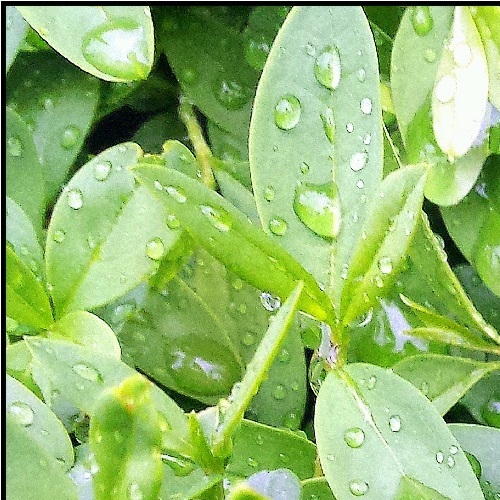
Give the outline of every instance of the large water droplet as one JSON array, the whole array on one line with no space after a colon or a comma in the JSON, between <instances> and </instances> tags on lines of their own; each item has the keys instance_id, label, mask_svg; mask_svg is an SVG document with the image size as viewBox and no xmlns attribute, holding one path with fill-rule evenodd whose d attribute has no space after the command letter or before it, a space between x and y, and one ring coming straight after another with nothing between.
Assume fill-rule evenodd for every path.
<instances>
[{"instance_id":1,"label":"large water droplet","mask_svg":"<svg viewBox=\"0 0 500 500\"><path fill-rule=\"evenodd\" d=\"M365 481L359 480L354 480L349 482L349 489L351 493L355 496L361 496L365 495L368 491L369 489L369 485Z\"/></svg>"},{"instance_id":2,"label":"large water droplet","mask_svg":"<svg viewBox=\"0 0 500 500\"><path fill-rule=\"evenodd\" d=\"M201 211L208 219L213 226L218 230L222 232L227 232L231 229L232 222L229 214L222 209L217 209L213 207L206 205L201 205L200 207Z\"/></svg>"},{"instance_id":3,"label":"large water droplet","mask_svg":"<svg viewBox=\"0 0 500 500\"><path fill-rule=\"evenodd\" d=\"M21 401L17 401L10 404L8 409L8 413L12 415L18 424L26 427L32 425L34 418L34 413L29 405Z\"/></svg>"},{"instance_id":4,"label":"large water droplet","mask_svg":"<svg viewBox=\"0 0 500 500\"><path fill-rule=\"evenodd\" d=\"M90 381L95 382L102 382L103 379L102 376L97 369L90 365L85 363L80 363L73 365L72 369L76 373L83 378Z\"/></svg>"},{"instance_id":5,"label":"large water droplet","mask_svg":"<svg viewBox=\"0 0 500 500\"><path fill-rule=\"evenodd\" d=\"M254 333L250 332L246 332L243 336L242 338L242 342L245 346L250 347L256 343L256 336Z\"/></svg>"},{"instance_id":6,"label":"large water droplet","mask_svg":"<svg viewBox=\"0 0 500 500\"><path fill-rule=\"evenodd\" d=\"M64 149L71 149L75 147L80 139L81 133L80 129L74 126L70 126L63 130L60 143Z\"/></svg>"},{"instance_id":7,"label":"large water droplet","mask_svg":"<svg viewBox=\"0 0 500 500\"><path fill-rule=\"evenodd\" d=\"M144 28L130 18L117 18L101 25L89 32L82 44L82 53L87 62L99 71L126 80L135 80L145 78L149 71L150 55L148 49L148 41L144 32Z\"/></svg>"},{"instance_id":8,"label":"large water droplet","mask_svg":"<svg viewBox=\"0 0 500 500\"><path fill-rule=\"evenodd\" d=\"M163 257L165 249L162 240L158 237L156 237L147 242L146 247L146 254L150 259L155 260L159 260Z\"/></svg>"},{"instance_id":9,"label":"large water droplet","mask_svg":"<svg viewBox=\"0 0 500 500\"><path fill-rule=\"evenodd\" d=\"M22 156L23 151L23 147L22 143L20 139L16 137L9 137L7 141L7 150L9 154L10 155L14 157L18 157Z\"/></svg>"},{"instance_id":10,"label":"large water droplet","mask_svg":"<svg viewBox=\"0 0 500 500\"><path fill-rule=\"evenodd\" d=\"M301 183L295 190L295 194L293 208L299 218L304 225L320 236L330 238L336 237L339 233L341 221L340 203L337 186L333 183L329 183L318 185L305 183Z\"/></svg>"},{"instance_id":11,"label":"large water droplet","mask_svg":"<svg viewBox=\"0 0 500 500\"><path fill-rule=\"evenodd\" d=\"M387 274L391 273L393 268L391 258L386 256L379 259L378 266L380 270L383 274Z\"/></svg>"},{"instance_id":12,"label":"large water droplet","mask_svg":"<svg viewBox=\"0 0 500 500\"><path fill-rule=\"evenodd\" d=\"M273 397L278 400L282 400L283 399L286 397L286 389L283 385L279 384L274 388L274 389L272 393Z\"/></svg>"},{"instance_id":13,"label":"large water droplet","mask_svg":"<svg viewBox=\"0 0 500 500\"><path fill-rule=\"evenodd\" d=\"M279 236L283 236L286 232L288 227L288 224L283 219L279 218L275 218L271 219L268 226L271 232L274 234Z\"/></svg>"},{"instance_id":14,"label":"large water droplet","mask_svg":"<svg viewBox=\"0 0 500 500\"><path fill-rule=\"evenodd\" d=\"M354 448L358 448L362 446L364 442L365 435L362 429L358 427L354 427L345 431L344 436L344 440L349 447Z\"/></svg>"},{"instance_id":15,"label":"large water droplet","mask_svg":"<svg viewBox=\"0 0 500 500\"><path fill-rule=\"evenodd\" d=\"M358 171L364 168L368 160L368 154L365 152L357 152L352 155L349 163L350 167L353 171Z\"/></svg>"},{"instance_id":16,"label":"large water droplet","mask_svg":"<svg viewBox=\"0 0 500 500\"><path fill-rule=\"evenodd\" d=\"M240 109L249 101L251 94L248 89L245 88L236 81L221 80L223 81L216 83L214 91L216 99L227 109L232 110Z\"/></svg>"},{"instance_id":17,"label":"large water droplet","mask_svg":"<svg viewBox=\"0 0 500 500\"><path fill-rule=\"evenodd\" d=\"M453 49L453 58L456 65L460 67L464 67L468 66L471 61L472 57L472 53L471 49L467 43L462 42L455 45Z\"/></svg>"},{"instance_id":18,"label":"large water droplet","mask_svg":"<svg viewBox=\"0 0 500 500\"><path fill-rule=\"evenodd\" d=\"M401 429L401 420L399 416L398 415L394 415L389 418L389 426L391 431L394 432L399 432Z\"/></svg>"},{"instance_id":19,"label":"large water droplet","mask_svg":"<svg viewBox=\"0 0 500 500\"><path fill-rule=\"evenodd\" d=\"M75 210L78 210L82 208L83 204L83 196L81 190L77 189L72 189L67 192L67 203L69 207Z\"/></svg>"},{"instance_id":20,"label":"large water droplet","mask_svg":"<svg viewBox=\"0 0 500 500\"><path fill-rule=\"evenodd\" d=\"M263 36L258 39L250 38L247 42L245 46L245 57L250 66L251 66L259 71L263 69L268 56L270 50L270 46L267 40Z\"/></svg>"},{"instance_id":21,"label":"large water droplet","mask_svg":"<svg viewBox=\"0 0 500 500\"><path fill-rule=\"evenodd\" d=\"M288 94L280 98L277 103L274 110L274 117L275 123L280 129L289 130L295 127L299 122L301 114L301 106L299 101L295 96Z\"/></svg>"},{"instance_id":22,"label":"large water droplet","mask_svg":"<svg viewBox=\"0 0 500 500\"><path fill-rule=\"evenodd\" d=\"M279 297L275 297L269 293L267 292L262 292L260 296L261 303L265 309L271 312L273 312L277 310L281 305L281 301Z\"/></svg>"},{"instance_id":23,"label":"large water droplet","mask_svg":"<svg viewBox=\"0 0 500 500\"><path fill-rule=\"evenodd\" d=\"M187 198L181 189L176 188L173 186L166 186L165 189L170 196L180 203L185 203L187 199Z\"/></svg>"},{"instance_id":24,"label":"large water droplet","mask_svg":"<svg viewBox=\"0 0 500 500\"><path fill-rule=\"evenodd\" d=\"M411 16L411 21L414 29L417 35L421 36L425 36L432 30L433 26L433 19L431 15L430 10L428 6L414 6Z\"/></svg>"},{"instance_id":25,"label":"large water droplet","mask_svg":"<svg viewBox=\"0 0 500 500\"><path fill-rule=\"evenodd\" d=\"M333 144L335 140L335 124L333 110L328 107L320 116L323 124L323 128L326 136L330 143Z\"/></svg>"},{"instance_id":26,"label":"large water droplet","mask_svg":"<svg viewBox=\"0 0 500 500\"><path fill-rule=\"evenodd\" d=\"M324 49L323 49L316 59L314 67L314 73L317 80L323 86L331 90L337 88L341 77L341 63L339 53L337 48L333 46L328 46Z\"/></svg>"},{"instance_id":27,"label":"large water droplet","mask_svg":"<svg viewBox=\"0 0 500 500\"><path fill-rule=\"evenodd\" d=\"M103 161L105 162L100 162L94 165L94 178L99 181L105 181L109 176L111 172L112 166L111 162L107 161Z\"/></svg>"},{"instance_id":28,"label":"large water droplet","mask_svg":"<svg viewBox=\"0 0 500 500\"><path fill-rule=\"evenodd\" d=\"M437 99L442 103L446 103L452 100L455 95L456 87L456 83L455 78L451 75L445 75L440 79L435 88L435 94Z\"/></svg>"},{"instance_id":29,"label":"large water droplet","mask_svg":"<svg viewBox=\"0 0 500 500\"><path fill-rule=\"evenodd\" d=\"M367 115L371 114L372 110L372 102L370 98L363 98L360 103L360 108L362 112L363 113Z\"/></svg>"},{"instance_id":30,"label":"large water droplet","mask_svg":"<svg viewBox=\"0 0 500 500\"><path fill-rule=\"evenodd\" d=\"M64 241L65 237L65 232L61 230L56 230L53 235L53 240L58 243L62 243Z\"/></svg>"}]
</instances>

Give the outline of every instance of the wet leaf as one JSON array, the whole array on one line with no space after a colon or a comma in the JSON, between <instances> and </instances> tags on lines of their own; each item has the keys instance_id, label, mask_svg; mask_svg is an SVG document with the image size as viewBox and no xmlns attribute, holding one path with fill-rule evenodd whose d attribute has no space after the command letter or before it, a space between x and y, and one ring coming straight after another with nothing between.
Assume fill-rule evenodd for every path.
<instances>
[{"instance_id":1,"label":"wet leaf","mask_svg":"<svg viewBox=\"0 0 500 500\"><path fill-rule=\"evenodd\" d=\"M14 6L8 6L6 9L6 45L5 49L6 59L6 72L8 72L12 63L13 62L26 35L28 24L27 24Z\"/></svg>"}]
</instances>

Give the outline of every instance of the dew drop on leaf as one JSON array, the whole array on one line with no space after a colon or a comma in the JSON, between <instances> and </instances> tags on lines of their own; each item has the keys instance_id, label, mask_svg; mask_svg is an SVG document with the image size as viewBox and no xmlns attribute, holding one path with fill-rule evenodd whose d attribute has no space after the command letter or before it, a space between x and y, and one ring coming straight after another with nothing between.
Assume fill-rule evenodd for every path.
<instances>
[{"instance_id":1,"label":"dew drop on leaf","mask_svg":"<svg viewBox=\"0 0 500 500\"><path fill-rule=\"evenodd\" d=\"M10 156L17 157L23 156L22 155L23 151L23 147L22 143L20 139L16 137L9 137L7 141L7 150Z\"/></svg>"},{"instance_id":2,"label":"dew drop on leaf","mask_svg":"<svg viewBox=\"0 0 500 500\"><path fill-rule=\"evenodd\" d=\"M444 455L443 452L440 451L436 453L436 462L440 464L443 463L444 459Z\"/></svg>"},{"instance_id":3,"label":"dew drop on leaf","mask_svg":"<svg viewBox=\"0 0 500 500\"><path fill-rule=\"evenodd\" d=\"M58 243L62 243L64 241L65 237L65 232L61 230L56 230L53 235L53 240Z\"/></svg>"},{"instance_id":4,"label":"dew drop on leaf","mask_svg":"<svg viewBox=\"0 0 500 500\"><path fill-rule=\"evenodd\" d=\"M272 186L268 186L265 188L264 195L265 199L269 202L273 200L275 196L275 191L273 187Z\"/></svg>"},{"instance_id":5,"label":"dew drop on leaf","mask_svg":"<svg viewBox=\"0 0 500 500\"><path fill-rule=\"evenodd\" d=\"M83 196L81 190L77 189L73 189L68 191L67 196L67 203L69 207L75 210L78 210L82 208L83 204Z\"/></svg>"},{"instance_id":6,"label":"dew drop on leaf","mask_svg":"<svg viewBox=\"0 0 500 500\"><path fill-rule=\"evenodd\" d=\"M289 412L286 416L283 423L284 426L292 430L298 429L300 425L301 421L299 415L294 412Z\"/></svg>"},{"instance_id":7,"label":"dew drop on leaf","mask_svg":"<svg viewBox=\"0 0 500 500\"><path fill-rule=\"evenodd\" d=\"M166 220L167 226L168 228L173 230L179 228L180 226L180 222L178 218L174 215L172 214L168 214Z\"/></svg>"},{"instance_id":8,"label":"dew drop on leaf","mask_svg":"<svg viewBox=\"0 0 500 500\"><path fill-rule=\"evenodd\" d=\"M277 358L278 360L283 363L287 363L290 361L291 357L290 352L285 348L284 348L278 353Z\"/></svg>"},{"instance_id":9,"label":"dew drop on leaf","mask_svg":"<svg viewBox=\"0 0 500 500\"><path fill-rule=\"evenodd\" d=\"M246 60L250 66L259 71L263 69L268 56L270 49L270 45L263 37L258 39L250 38L247 42L245 46L245 56Z\"/></svg>"},{"instance_id":10,"label":"dew drop on leaf","mask_svg":"<svg viewBox=\"0 0 500 500\"><path fill-rule=\"evenodd\" d=\"M61 146L65 149L71 149L75 147L80 139L81 133L80 129L74 126L69 126L63 131L60 142Z\"/></svg>"},{"instance_id":11,"label":"dew drop on leaf","mask_svg":"<svg viewBox=\"0 0 500 500\"><path fill-rule=\"evenodd\" d=\"M349 164L351 169L354 171L359 171L363 169L366 164L368 160L368 154L365 152L356 152L351 156Z\"/></svg>"},{"instance_id":12,"label":"dew drop on leaf","mask_svg":"<svg viewBox=\"0 0 500 500\"><path fill-rule=\"evenodd\" d=\"M135 80L145 78L149 71L149 59L147 39L144 32L144 28L133 20L126 18L118 18L101 25L89 32L82 42L82 53L87 62L99 71L125 80Z\"/></svg>"},{"instance_id":13,"label":"dew drop on leaf","mask_svg":"<svg viewBox=\"0 0 500 500\"><path fill-rule=\"evenodd\" d=\"M214 92L215 97L219 103L229 110L234 110L241 109L250 99L251 95L250 91L235 81L222 80L221 82L217 81L215 85Z\"/></svg>"},{"instance_id":14,"label":"dew drop on leaf","mask_svg":"<svg viewBox=\"0 0 500 500\"><path fill-rule=\"evenodd\" d=\"M263 438L259 433L256 437L256 442L258 445L262 445L264 443L264 439Z\"/></svg>"},{"instance_id":15,"label":"dew drop on leaf","mask_svg":"<svg viewBox=\"0 0 500 500\"><path fill-rule=\"evenodd\" d=\"M284 399L286 396L286 389L283 385L279 384L273 389L272 395L275 399L280 400Z\"/></svg>"},{"instance_id":16,"label":"dew drop on leaf","mask_svg":"<svg viewBox=\"0 0 500 500\"><path fill-rule=\"evenodd\" d=\"M146 254L150 259L155 260L159 260L163 257L165 249L162 240L158 237L156 237L147 242L146 247Z\"/></svg>"},{"instance_id":17,"label":"dew drop on leaf","mask_svg":"<svg viewBox=\"0 0 500 500\"><path fill-rule=\"evenodd\" d=\"M428 6L414 6L411 16L411 21L416 34L420 36L424 36L428 34L432 29L434 24L433 19Z\"/></svg>"},{"instance_id":18,"label":"dew drop on leaf","mask_svg":"<svg viewBox=\"0 0 500 500\"><path fill-rule=\"evenodd\" d=\"M398 415L394 415L389 418L389 427L392 432L399 432L401 429L401 420L399 416Z\"/></svg>"},{"instance_id":19,"label":"dew drop on leaf","mask_svg":"<svg viewBox=\"0 0 500 500\"><path fill-rule=\"evenodd\" d=\"M345 431L344 436L344 440L349 447L354 448L360 448L363 444L365 439L365 435L362 429L358 427L354 427Z\"/></svg>"},{"instance_id":20,"label":"dew drop on leaf","mask_svg":"<svg viewBox=\"0 0 500 500\"><path fill-rule=\"evenodd\" d=\"M249 466L253 468L257 468L259 465L258 461L251 457L248 457L247 462Z\"/></svg>"},{"instance_id":21,"label":"dew drop on leaf","mask_svg":"<svg viewBox=\"0 0 500 500\"><path fill-rule=\"evenodd\" d=\"M455 458L454 460L453 456L448 456L446 464L447 463L448 468L453 468L455 465Z\"/></svg>"},{"instance_id":22,"label":"dew drop on leaf","mask_svg":"<svg viewBox=\"0 0 500 500\"><path fill-rule=\"evenodd\" d=\"M265 309L271 312L273 312L279 309L281 305L281 301L279 297L275 297L269 293L267 292L262 292L260 296L261 303Z\"/></svg>"},{"instance_id":23,"label":"dew drop on leaf","mask_svg":"<svg viewBox=\"0 0 500 500\"><path fill-rule=\"evenodd\" d=\"M279 99L274 109L274 120L276 125L283 130L289 130L294 128L299 123L301 114L301 106L299 100L294 96L288 93Z\"/></svg>"},{"instance_id":24,"label":"dew drop on leaf","mask_svg":"<svg viewBox=\"0 0 500 500\"><path fill-rule=\"evenodd\" d=\"M246 332L243 336L242 338L242 342L245 346L250 347L255 344L256 340L256 336L254 333L250 332Z\"/></svg>"},{"instance_id":25,"label":"dew drop on leaf","mask_svg":"<svg viewBox=\"0 0 500 500\"><path fill-rule=\"evenodd\" d=\"M377 377L375 375L371 375L373 376L370 376L367 382L367 388L370 390L374 389L376 385L377 381Z\"/></svg>"},{"instance_id":26,"label":"dew drop on leaf","mask_svg":"<svg viewBox=\"0 0 500 500\"><path fill-rule=\"evenodd\" d=\"M140 487L137 483L133 482L134 483L131 483L127 491L127 496L128 500L143 500L143 495L141 491Z\"/></svg>"},{"instance_id":27,"label":"dew drop on leaf","mask_svg":"<svg viewBox=\"0 0 500 500\"><path fill-rule=\"evenodd\" d=\"M329 107L327 107L324 112L320 115L323 125L323 129L326 136L330 143L333 144L335 140L335 124L333 110Z\"/></svg>"},{"instance_id":28,"label":"dew drop on leaf","mask_svg":"<svg viewBox=\"0 0 500 500\"><path fill-rule=\"evenodd\" d=\"M16 422L22 426L26 427L32 425L34 418L34 413L30 406L24 402L21 401L17 401L10 404L7 410L9 414L13 416Z\"/></svg>"},{"instance_id":29,"label":"dew drop on leaf","mask_svg":"<svg viewBox=\"0 0 500 500\"><path fill-rule=\"evenodd\" d=\"M196 71L192 68L183 68L179 76L179 79L184 83L189 85L195 83L198 78L198 75Z\"/></svg>"},{"instance_id":30,"label":"dew drop on leaf","mask_svg":"<svg viewBox=\"0 0 500 500\"><path fill-rule=\"evenodd\" d=\"M165 189L170 196L179 203L185 203L187 199L185 195L182 190L178 189L173 186L166 186Z\"/></svg>"},{"instance_id":31,"label":"dew drop on leaf","mask_svg":"<svg viewBox=\"0 0 500 500\"><path fill-rule=\"evenodd\" d=\"M303 174L307 174L310 170L310 168L308 164L304 162L302 162L300 166L300 172Z\"/></svg>"},{"instance_id":32,"label":"dew drop on leaf","mask_svg":"<svg viewBox=\"0 0 500 500\"><path fill-rule=\"evenodd\" d=\"M339 84L341 76L341 63L339 53L337 48L333 46L328 46L324 49L323 49L316 59L314 67L314 74L318 82L325 87L333 91Z\"/></svg>"},{"instance_id":33,"label":"dew drop on leaf","mask_svg":"<svg viewBox=\"0 0 500 500\"><path fill-rule=\"evenodd\" d=\"M471 49L468 44L464 42L460 42L454 46L453 51L453 56L454 62L457 66L462 67L467 67L471 61L472 57L472 53Z\"/></svg>"},{"instance_id":34,"label":"dew drop on leaf","mask_svg":"<svg viewBox=\"0 0 500 500\"><path fill-rule=\"evenodd\" d=\"M354 125L351 123L349 123L346 125L346 129L348 133L352 133L354 130Z\"/></svg>"},{"instance_id":35,"label":"dew drop on leaf","mask_svg":"<svg viewBox=\"0 0 500 500\"><path fill-rule=\"evenodd\" d=\"M214 228L222 232L228 232L230 229L232 224L230 216L228 213L221 209L217 209L213 207L206 205L201 205L200 207L202 214L206 216Z\"/></svg>"},{"instance_id":36,"label":"dew drop on leaf","mask_svg":"<svg viewBox=\"0 0 500 500\"><path fill-rule=\"evenodd\" d=\"M363 114L369 115L372 111L372 102L370 98L363 98L360 103L360 108Z\"/></svg>"},{"instance_id":37,"label":"dew drop on leaf","mask_svg":"<svg viewBox=\"0 0 500 500\"><path fill-rule=\"evenodd\" d=\"M103 379L102 376L97 369L92 366L85 363L79 363L72 366L73 371L80 376L85 379L94 382L102 382Z\"/></svg>"},{"instance_id":38,"label":"dew drop on leaf","mask_svg":"<svg viewBox=\"0 0 500 500\"><path fill-rule=\"evenodd\" d=\"M94 178L99 181L105 181L109 176L111 172L112 166L111 162L107 161L106 161L95 164L93 170L94 174Z\"/></svg>"},{"instance_id":39,"label":"dew drop on leaf","mask_svg":"<svg viewBox=\"0 0 500 500\"><path fill-rule=\"evenodd\" d=\"M369 145L371 142L371 136L370 134L366 134L363 139L363 143L366 145Z\"/></svg>"},{"instance_id":40,"label":"dew drop on leaf","mask_svg":"<svg viewBox=\"0 0 500 500\"><path fill-rule=\"evenodd\" d=\"M268 226L270 231L274 234L278 236L283 236L286 232L288 228L288 224L282 219L277 217L270 220Z\"/></svg>"},{"instance_id":41,"label":"dew drop on leaf","mask_svg":"<svg viewBox=\"0 0 500 500\"><path fill-rule=\"evenodd\" d=\"M334 183L318 184L301 183L296 187L293 206L294 211L302 223L312 231L320 236L328 238L335 238L339 233L341 222L340 202L337 187Z\"/></svg>"},{"instance_id":42,"label":"dew drop on leaf","mask_svg":"<svg viewBox=\"0 0 500 500\"><path fill-rule=\"evenodd\" d=\"M437 56L436 52L434 49L430 48L424 50L424 60L430 63L432 63L436 60Z\"/></svg>"},{"instance_id":43,"label":"dew drop on leaf","mask_svg":"<svg viewBox=\"0 0 500 500\"><path fill-rule=\"evenodd\" d=\"M357 72L357 77L359 82L364 82L366 77L366 71L364 68L360 68Z\"/></svg>"},{"instance_id":44,"label":"dew drop on leaf","mask_svg":"<svg viewBox=\"0 0 500 500\"><path fill-rule=\"evenodd\" d=\"M387 274L391 273L393 268L391 259L386 256L379 259L378 266L380 270L383 274Z\"/></svg>"},{"instance_id":45,"label":"dew drop on leaf","mask_svg":"<svg viewBox=\"0 0 500 500\"><path fill-rule=\"evenodd\" d=\"M364 481L360 480L352 480L349 484L349 489L351 493L355 496L362 496L366 494L368 492L369 488L368 484Z\"/></svg>"}]
</instances>

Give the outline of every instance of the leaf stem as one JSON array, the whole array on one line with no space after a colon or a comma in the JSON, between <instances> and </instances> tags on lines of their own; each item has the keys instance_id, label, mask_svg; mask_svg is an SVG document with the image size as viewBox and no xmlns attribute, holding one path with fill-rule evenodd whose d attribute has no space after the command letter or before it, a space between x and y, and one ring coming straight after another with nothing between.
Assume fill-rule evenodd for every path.
<instances>
[{"instance_id":1,"label":"leaf stem","mask_svg":"<svg viewBox=\"0 0 500 500\"><path fill-rule=\"evenodd\" d=\"M196 157L201 169L201 177L204 184L211 189L215 189L216 185L215 179L212 170L212 163L213 155L205 140L202 130L195 113L192 105L185 96L181 95L179 101L180 101L179 110L179 117L186 127L189 138L194 148Z\"/></svg>"}]
</instances>

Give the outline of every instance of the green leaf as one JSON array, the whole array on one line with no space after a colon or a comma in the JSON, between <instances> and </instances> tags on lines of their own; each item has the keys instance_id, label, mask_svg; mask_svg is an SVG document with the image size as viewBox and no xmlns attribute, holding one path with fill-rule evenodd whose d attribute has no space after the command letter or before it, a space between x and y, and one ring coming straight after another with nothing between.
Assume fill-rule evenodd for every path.
<instances>
[{"instance_id":1,"label":"green leaf","mask_svg":"<svg viewBox=\"0 0 500 500\"><path fill-rule=\"evenodd\" d=\"M248 365L242 381L234 386L229 399L229 405L221 410L220 419L211 438L213 453L217 456L223 452L224 448L242 419L245 411L254 395L256 394L261 383L264 379L271 365L278 353L286 337L294 317L303 288L303 282L299 283L275 316L273 321L260 343L252 359Z\"/></svg>"},{"instance_id":2,"label":"green leaf","mask_svg":"<svg viewBox=\"0 0 500 500\"><path fill-rule=\"evenodd\" d=\"M440 495L454 499L483 499L479 485L467 460L445 423L430 402L411 384L393 373L374 365L360 364L349 364L344 371L336 370L330 372L321 386L316 404L315 427L319 455L324 473L337 500L351 499L353 495L368 494L378 500L394 499L402 479L407 476L437 491Z\"/></svg>"},{"instance_id":3,"label":"green leaf","mask_svg":"<svg viewBox=\"0 0 500 500\"><path fill-rule=\"evenodd\" d=\"M476 420L481 423L495 427L500 428L500 372L494 371L477 383L462 399L460 403L465 406Z\"/></svg>"},{"instance_id":4,"label":"green leaf","mask_svg":"<svg viewBox=\"0 0 500 500\"><path fill-rule=\"evenodd\" d=\"M29 325L38 328L48 328L53 320L50 305L49 298L44 287L8 245L6 248L6 293L7 291L6 309L7 315L20 323Z\"/></svg>"},{"instance_id":5,"label":"green leaf","mask_svg":"<svg viewBox=\"0 0 500 500\"><path fill-rule=\"evenodd\" d=\"M417 356L412 356L402 360L393 367L395 373L409 381L419 389L434 405L441 415L445 415L451 407L455 405L467 391L481 379L491 372L500 370L500 363L486 363L470 359L432 354L426 354Z\"/></svg>"},{"instance_id":6,"label":"green leaf","mask_svg":"<svg viewBox=\"0 0 500 500\"><path fill-rule=\"evenodd\" d=\"M150 392L151 383L139 373L126 379L118 386L110 389L99 398L90 421L90 447L94 454L99 469L93 477L96 500L114 498L118 500L134 498L153 500L157 499L161 484L162 472L162 464L160 451L161 441L161 419L155 408Z\"/></svg>"},{"instance_id":7,"label":"green leaf","mask_svg":"<svg viewBox=\"0 0 500 500\"><path fill-rule=\"evenodd\" d=\"M314 478L303 481L302 482L301 500L336 500L325 478L321 477L322 478Z\"/></svg>"},{"instance_id":8,"label":"green leaf","mask_svg":"<svg viewBox=\"0 0 500 500\"><path fill-rule=\"evenodd\" d=\"M99 353L113 357L119 361L121 354L120 345L113 331L104 321L94 314L84 311L75 311L62 316L59 320L52 325L47 333L48 338L71 341L75 343L94 350Z\"/></svg>"},{"instance_id":9,"label":"green leaf","mask_svg":"<svg viewBox=\"0 0 500 500\"><path fill-rule=\"evenodd\" d=\"M81 6L33 7L26 6L17 8L31 26L58 52L85 71L104 80L113 81L128 81L145 79L149 73L153 62L154 48L153 26L149 9L137 6Z\"/></svg>"},{"instance_id":10,"label":"green leaf","mask_svg":"<svg viewBox=\"0 0 500 500\"><path fill-rule=\"evenodd\" d=\"M390 174L382 183L372 202L359 239L354 249L348 266L342 294L343 322L348 325L353 319L369 310L394 281L398 270L403 261L417 226L422 205L426 171L424 167L414 166L396 170Z\"/></svg>"},{"instance_id":11,"label":"green leaf","mask_svg":"<svg viewBox=\"0 0 500 500\"><path fill-rule=\"evenodd\" d=\"M207 474L199 467L194 468L191 472L184 474L176 473L169 465L163 464L163 478L159 498L178 498L184 500L197 500L201 498L214 498L209 496L207 497L202 496L204 493L210 495L210 489L221 482L222 478L221 474Z\"/></svg>"},{"instance_id":12,"label":"green leaf","mask_svg":"<svg viewBox=\"0 0 500 500\"><path fill-rule=\"evenodd\" d=\"M493 293L500 297L500 162L498 156L492 156L485 164L475 187L458 205L451 207L442 207L441 212L447 228L451 236L466 258L476 269L480 277Z\"/></svg>"},{"instance_id":13,"label":"green leaf","mask_svg":"<svg viewBox=\"0 0 500 500\"><path fill-rule=\"evenodd\" d=\"M33 138L42 166L46 184L46 201L50 202L57 193L84 142L86 136L90 130L99 98L99 80L82 72L56 53L51 51L40 53L23 53L18 57L9 74L7 85L7 102L32 128Z\"/></svg>"},{"instance_id":14,"label":"green leaf","mask_svg":"<svg viewBox=\"0 0 500 500\"><path fill-rule=\"evenodd\" d=\"M316 457L316 447L312 442L288 430L279 429L247 420L243 420L240 427L234 432L232 453L226 468L227 474L241 478L250 476L258 470L273 470L284 466L291 471L301 479L313 477Z\"/></svg>"},{"instance_id":15,"label":"green leaf","mask_svg":"<svg viewBox=\"0 0 500 500\"><path fill-rule=\"evenodd\" d=\"M71 180L56 203L47 234L46 258L47 262L47 280L52 286L51 293L58 318L73 310L93 308L112 301L155 273L158 269L160 260L177 240L179 232L170 231L165 222L166 214L161 204L144 188L134 186L134 176L129 171L143 153L135 143L126 143L108 149L84 165Z\"/></svg>"},{"instance_id":16,"label":"green leaf","mask_svg":"<svg viewBox=\"0 0 500 500\"><path fill-rule=\"evenodd\" d=\"M136 176L156 197L160 199L166 208L178 218L182 226L195 240L199 244L236 274L257 288L268 290L280 296L288 296L298 280L304 281L305 285L299 304L300 309L322 320L332 317L333 313L331 303L311 276L291 257L278 245L270 240L230 203L206 187L176 171L149 165L140 165L133 170ZM237 254L229 249L238 248Z\"/></svg>"},{"instance_id":17,"label":"green leaf","mask_svg":"<svg viewBox=\"0 0 500 500\"><path fill-rule=\"evenodd\" d=\"M449 428L460 444L461 448L474 456L479 461L480 467L479 479L483 482L487 482L500 493L500 478L498 474L498 463L500 463L500 429L496 429L489 427L471 424L451 423Z\"/></svg>"},{"instance_id":18,"label":"green leaf","mask_svg":"<svg viewBox=\"0 0 500 500\"><path fill-rule=\"evenodd\" d=\"M14 60L26 35L28 29L28 25L14 6L6 6L6 44L5 48L6 62L6 72L8 72L12 63Z\"/></svg>"},{"instance_id":19,"label":"green leaf","mask_svg":"<svg viewBox=\"0 0 500 500\"><path fill-rule=\"evenodd\" d=\"M250 131L250 164L257 207L265 230L309 271L317 281L338 297L342 287L341 272L349 257L366 215L366 201L371 198L382 177L382 134L379 99L379 85L376 52L368 23L360 7L343 7L341 16L336 8L306 6L293 8L275 40L258 86Z\"/></svg>"},{"instance_id":20,"label":"green leaf","mask_svg":"<svg viewBox=\"0 0 500 500\"><path fill-rule=\"evenodd\" d=\"M9 500L24 500L28 498L35 498L41 500L51 500L55 498L62 500L77 500L75 487L58 462L39 442L33 439L30 433L26 432L25 428L17 422L14 416L6 415L6 440L8 444L6 448L6 485Z\"/></svg>"},{"instance_id":21,"label":"green leaf","mask_svg":"<svg viewBox=\"0 0 500 500\"><path fill-rule=\"evenodd\" d=\"M16 112L7 107L6 112L6 173L6 194L24 210L31 220L38 236L40 236L44 218L44 179L42 170L33 141L33 136L27 125Z\"/></svg>"},{"instance_id":22,"label":"green leaf","mask_svg":"<svg viewBox=\"0 0 500 500\"><path fill-rule=\"evenodd\" d=\"M7 375L6 380L6 398L5 402L8 416L18 425L22 428L27 435L52 457L57 460L64 470L69 469L73 463L73 448L67 432L61 422L43 402L22 384L15 379Z\"/></svg>"},{"instance_id":23,"label":"green leaf","mask_svg":"<svg viewBox=\"0 0 500 500\"><path fill-rule=\"evenodd\" d=\"M447 497L443 496L434 489L426 486L419 481L407 476L403 476L399 485L395 498L395 500L413 500L417 498L420 500L452 500Z\"/></svg>"},{"instance_id":24,"label":"green leaf","mask_svg":"<svg viewBox=\"0 0 500 500\"><path fill-rule=\"evenodd\" d=\"M44 278L44 263L42 251L33 223L22 208L14 201L7 196L6 199L5 223L6 233L6 239L16 254L31 271L38 277Z\"/></svg>"},{"instance_id":25,"label":"green leaf","mask_svg":"<svg viewBox=\"0 0 500 500\"><path fill-rule=\"evenodd\" d=\"M140 145L143 150L152 153L161 153L166 137L173 139L183 140L185 136L185 129L177 115L170 111L170 112L161 113L157 114L143 124L133 136L133 141Z\"/></svg>"}]
</instances>

